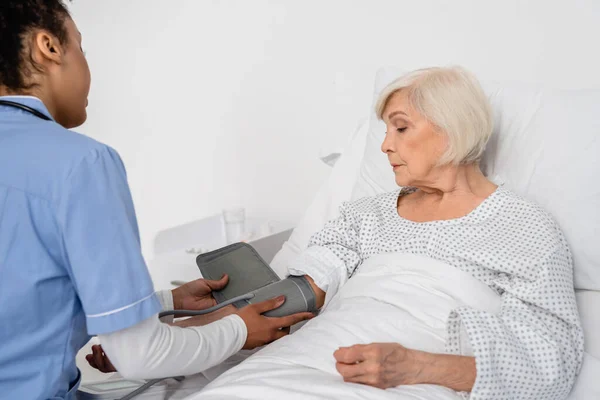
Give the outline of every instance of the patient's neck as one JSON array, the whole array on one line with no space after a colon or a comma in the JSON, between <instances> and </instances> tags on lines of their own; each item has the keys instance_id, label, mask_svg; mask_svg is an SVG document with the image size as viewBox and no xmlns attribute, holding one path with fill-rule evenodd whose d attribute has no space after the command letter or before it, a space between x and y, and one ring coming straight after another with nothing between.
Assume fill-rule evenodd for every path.
<instances>
[{"instance_id":1,"label":"patient's neck","mask_svg":"<svg viewBox=\"0 0 600 400\"><path fill-rule=\"evenodd\" d=\"M398 196L397 213L404 218L416 222L423 222L454 219L463 217L471 212L496 190L497 186L488 180L481 171L478 165L471 164L447 167L441 167L434 179L428 179L426 184L415 183L410 185L420 190L406 196Z\"/></svg>"},{"instance_id":2,"label":"patient's neck","mask_svg":"<svg viewBox=\"0 0 600 400\"><path fill-rule=\"evenodd\" d=\"M422 183L413 185L425 195L439 198L439 200L450 198L457 196L470 196L485 199L496 190L497 186L486 178L482 172L478 163L470 163L472 164L449 165L443 166L432 172L432 178Z\"/></svg>"}]
</instances>

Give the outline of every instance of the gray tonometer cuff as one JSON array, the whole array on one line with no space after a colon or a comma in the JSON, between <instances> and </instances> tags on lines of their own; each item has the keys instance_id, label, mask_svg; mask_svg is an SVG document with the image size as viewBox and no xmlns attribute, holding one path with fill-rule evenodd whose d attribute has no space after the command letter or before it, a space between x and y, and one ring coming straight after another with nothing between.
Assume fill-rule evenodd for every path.
<instances>
[{"instance_id":1,"label":"gray tonometer cuff","mask_svg":"<svg viewBox=\"0 0 600 400\"><path fill-rule=\"evenodd\" d=\"M247 301L250 305L279 296L284 295L286 299L283 305L273 310L266 312L264 315L271 317L278 317L285 316L301 312L316 312L316 297L314 291L305 277L301 276L289 276L288 278L279 281L252 292L255 296Z\"/></svg>"},{"instance_id":2,"label":"gray tonometer cuff","mask_svg":"<svg viewBox=\"0 0 600 400\"><path fill-rule=\"evenodd\" d=\"M317 312L315 293L306 278L302 276L290 276L285 279L281 280L270 267L250 245L243 243L237 243L208 253L199 255L196 261L202 275L205 279L218 280L226 273L229 277L228 285L222 290L213 292L213 296L218 304L208 309L199 311L179 310L173 310L160 313L159 316L172 315L200 315L210 313L227 305L232 304L239 308L283 295L286 297L284 304L278 308L267 312L263 315L274 317L285 316L300 312Z\"/></svg>"},{"instance_id":3,"label":"gray tonometer cuff","mask_svg":"<svg viewBox=\"0 0 600 400\"><path fill-rule=\"evenodd\" d=\"M285 300L284 304L273 310L264 313L265 316L274 317L280 317L302 312L315 312L317 311L315 294L307 279L302 276L289 276L289 277L261 288L249 293L225 301L205 310L170 310L159 313L159 317L170 315L180 315L185 316L206 314L215 311L233 303L236 307L241 308L247 305L257 303L277 297L281 295L285 295Z\"/></svg>"}]
</instances>

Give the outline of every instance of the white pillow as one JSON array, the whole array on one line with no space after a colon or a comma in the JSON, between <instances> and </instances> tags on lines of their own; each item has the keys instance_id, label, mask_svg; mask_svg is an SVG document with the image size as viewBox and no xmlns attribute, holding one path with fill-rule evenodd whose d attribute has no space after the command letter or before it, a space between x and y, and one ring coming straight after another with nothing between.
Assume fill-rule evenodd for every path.
<instances>
[{"instance_id":1,"label":"white pillow","mask_svg":"<svg viewBox=\"0 0 600 400\"><path fill-rule=\"evenodd\" d=\"M575 287L579 289L600 290L600 176L600 90L582 90L574 91L554 90L525 86L503 85L496 83L483 83L494 109L495 129L482 163L485 172L496 184L502 184L529 199L538 203L553 215L563 230L573 252L575 271ZM364 158L352 195L352 200L397 189L392 170L380 149L386 126L377 120L372 110ZM379 71L376 79L375 96L390 82L402 74L402 69L387 68Z\"/></svg>"},{"instance_id":2,"label":"white pillow","mask_svg":"<svg viewBox=\"0 0 600 400\"><path fill-rule=\"evenodd\" d=\"M270 265L281 278L287 275L287 265L302 251L307 247L311 236L323 227L326 222L337 217L339 213L339 207L342 202L349 200L355 183L362 159L369 125L366 119L359 124L358 129L350 135L339 157L335 163L328 178L321 187L287 242L283 246L281 250L276 254Z\"/></svg>"}]
</instances>

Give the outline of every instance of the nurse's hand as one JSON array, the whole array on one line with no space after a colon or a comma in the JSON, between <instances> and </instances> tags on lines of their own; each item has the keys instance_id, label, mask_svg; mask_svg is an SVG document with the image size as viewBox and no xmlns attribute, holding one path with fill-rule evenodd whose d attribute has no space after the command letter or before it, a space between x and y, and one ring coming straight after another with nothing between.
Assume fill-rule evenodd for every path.
<instances>
[{"instance_id":1,"label":"nurse's hand","mask_svg":"<svg viewBox=\"0 0 600 400\"><path fill-rule=\"evenodd\" d=\"M109 359L103 351L102 347L99 345L92 345L92 354L86 355L86 359L90 366L104 373L116 372L115 368L112 364Z\"/></svg>"},{"instance_id":2,"label":"nurse's hand","mask_svg":"<svg viewBox=\"0 0 600 400\"><path fill-rule=\"evenodd\" d=\"M216 305L217 303L212 294L212 290L221 290L227 285L229 276L225 275L219 280L212 280L198 279L187 283L173 290L172 291L174 307L175 310L202 310Z\"/></svg>"},{"instance_id":3,"label":"nurse's hand","mask_svg":"<svg viewBox=\"0 0 600 400\"><path fill-rule=\"evenodd\" d=\"M310 319L314 317L313 313L307 312L299 313L283 317L267 317L262 314L279 307L285 302L285 296L282 296L247 306L239 310L237 313L243 320L247 328L247 339L242 349L252 349L272 342L289 334L291 326L302 321Z\"/></svg>"}]
</instances>

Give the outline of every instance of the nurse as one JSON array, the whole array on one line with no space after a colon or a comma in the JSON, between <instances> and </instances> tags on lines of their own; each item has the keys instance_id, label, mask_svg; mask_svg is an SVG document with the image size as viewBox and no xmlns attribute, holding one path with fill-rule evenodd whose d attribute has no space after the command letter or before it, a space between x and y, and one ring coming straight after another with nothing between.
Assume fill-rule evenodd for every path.
<instances>
[{"instance_id":1,"label":"nurse","mask_svg":"<svg viewBox=\"0 0 600 400\"><path fill-rule=\"evenodd\" d=\"M241 349L259 346L285 335L289 326L312 316L308 312L282 318L268 318L261 314L280 305L284 299L275 299L248 307L205 326L181 328L161 323L156 315L164 307L204 309L215 304L210 290L222 288L227 282L226 277L219 281L195 281L175 291L156 294L141 253L137 224L123 163L112 148L69 130L85 122L90 73L81 45L81 36L61 0L1 0L0 5L0 382L0 397L14 399L72 399L80 379L74 356L92 335L98 335L105 352L122 375L129 378L153 378L197 373L224 360Z\"/></svg>"}]
</instances>

